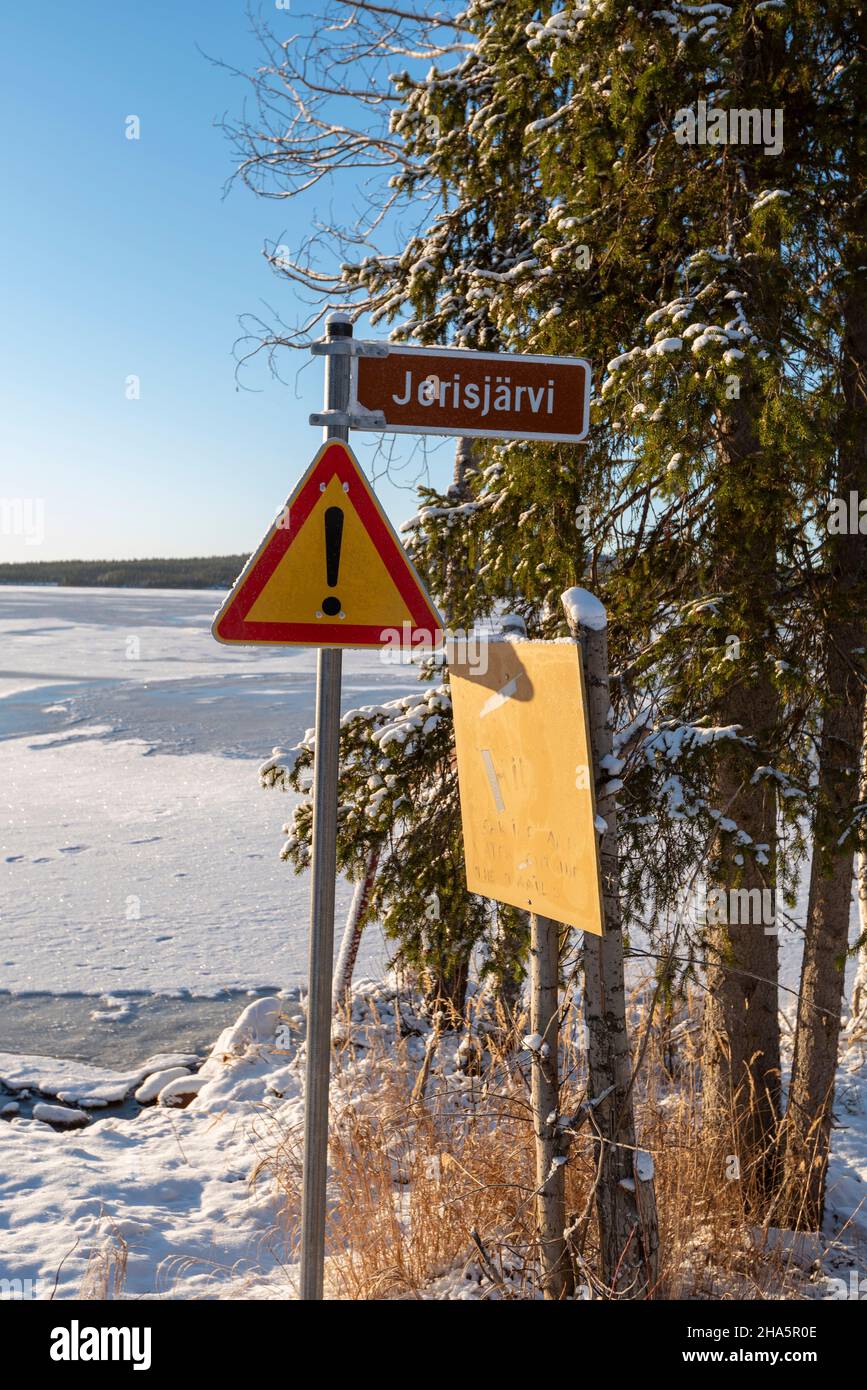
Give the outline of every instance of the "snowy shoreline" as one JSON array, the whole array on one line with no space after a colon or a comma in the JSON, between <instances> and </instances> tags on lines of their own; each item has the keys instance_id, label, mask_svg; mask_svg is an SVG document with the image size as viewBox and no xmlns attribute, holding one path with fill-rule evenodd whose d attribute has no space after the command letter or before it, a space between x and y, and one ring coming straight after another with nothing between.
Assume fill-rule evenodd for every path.
<instances>
[{"instance_id":1,"label":"snowy shoreline","mask_svg":"<svg viewBox=\"0 0 867 1390\"><path fill-rule=\"evenodd\" d=\"M253 1002L217 1039L203 1064L188 1056L155 1056L124 1074L31 1058L21 1060L14 1078L22 1089L40 1083L40 1115L12 1114L0 1127L6 1162L0 1170L0 1203L9 1213L3 1272L36 1299L81 1297L82 1288L120 1269L120 1282L112 1294L90 1290L87 1296L131 1299L292 1299L296 1297L298 1193L274 1172L275 1157L302 1125L305 1015L301 1001L270 996ZM836 1299L852 1268L862 1268L867 1241L863 1204L867 1171L866 1081L861 1055L842 1056L840 1070L840 1108L847 1120L835 1134L829 1177L829 1207L823 1235L794 1238L775 1229L753 1232L759 1259L780 1249L792 1257L781 1297ZM389 1069L416 1074L426 1053L428 1027L394 986L365 979L354 989L351 1035L337 1028L334 1045L345 1049L334 1076L334 1104L375 1112L375 1057ZM469 1245L465 1254L432 1275L416 1297L447 1301L529 1296L516 1284L514 1291L493 1285ZM470 1115L477 1082L459 1068L459 1034L441 1053L434 1072L442 1098ZM698 1264L695 1298L744 1296L711 1281L715 1292L698 1292L708 1277ZM62 1111L86 1111L85 1128L65 1128ZM399 1203L407 1178L397 1166L395 1200Z\"/></svg>"}]
</instances>

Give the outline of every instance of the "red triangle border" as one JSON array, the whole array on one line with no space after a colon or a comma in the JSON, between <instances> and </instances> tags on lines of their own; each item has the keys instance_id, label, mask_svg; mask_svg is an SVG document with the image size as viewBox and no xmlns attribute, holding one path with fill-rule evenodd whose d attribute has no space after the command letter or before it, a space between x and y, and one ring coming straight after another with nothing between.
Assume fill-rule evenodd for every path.
<instances>
[{"instance_id":1,"label":"red triangle border","mask_svg":"<svg viewBox=\"0 0 867 1390\"><path fill-rule=\"evenodd\" d=\"M325 442L283 509L290 519L287 527L272 526L258 551L252 556L214 620L212 631L215 638L224 643L356 647L383 647L383 633L395 630L387 626L325 622L248 622L247 615L306 522L323 489L335 476L350 487L347 495L414 621L411 631L402 633L402 645L418 645L420 633L429 634L429 642L435 645L442 630L442 620L427 595L404 550L382 511L368 482L348 444L334 440Z\"/></svg>"}]
</instances>

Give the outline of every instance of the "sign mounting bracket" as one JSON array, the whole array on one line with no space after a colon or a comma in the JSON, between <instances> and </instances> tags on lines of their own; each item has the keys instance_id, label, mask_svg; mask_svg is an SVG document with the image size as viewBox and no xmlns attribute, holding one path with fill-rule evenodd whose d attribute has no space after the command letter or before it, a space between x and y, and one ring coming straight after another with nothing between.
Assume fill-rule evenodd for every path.
<instances>
[{"instance_id":1,"label":"sign mounting bracket","mask_svg":"<svg viewBox=\"0 0 867 1390\"><path fill-rule=\"evenodd\" d=\"M326 410L309 415L309 424L316 426L352 428L359 429L384 429L386 425L385 416L381 411L346 410Z\"/></svg>"},{"instance_id":2,"label":"sign mounting bracket","mask_svg":"<svg viewBox=\"0 0 867 1390\"><path fill-rule=\"evenodd\" d=\"M386 342L371 340L359 340L352 338L341 338L339 339L322 339L316 340L310 344L310 350L313 355L322 356L339 356L384 358L390 354L390 345Z\"/></svg>"}]
</instances>

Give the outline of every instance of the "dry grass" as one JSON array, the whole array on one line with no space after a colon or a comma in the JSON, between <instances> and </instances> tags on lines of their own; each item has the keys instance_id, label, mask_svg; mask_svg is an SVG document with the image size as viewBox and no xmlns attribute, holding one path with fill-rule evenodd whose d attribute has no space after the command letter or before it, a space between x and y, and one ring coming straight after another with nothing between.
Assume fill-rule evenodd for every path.
<instances>
[{"instance_id":1,"label":"dry grass","mask_svg":"<svg viewBox=\"0 0 867 1390\"><path fill-rule=\"evenodd\" d=\"M754 1299L802 1296L804 1275L792 1256L778 1250L766 1231L757 1228L752 1213L760 1204L750 1171L738 1171L732 1157L740 1149L736 1139L725 1145L702 1129L700 1034L699 1019L694 1004L685 1013L675 1051L653 1030L645 1061L638 1115L642 1143L654 1154L663 1274L659 1296L669 1299Z\"/></svg>"},{"instance_id":2,"label":"dry grass","mask_svg":"<svg viewBox=\"0 0 867 1390\"><path fill-rule=\"evenodd\" d=\"M102 1301L120 1298L125 1283L129 1251L127 1242L113 1224L109 1222L109 1231L102 1242L90 1252L78 1293L79 1299Z\"/></svg>"},{"instance_id":3,"label":"dry grass","mask_svg":"<svg viewBox=\"0 0 867 1390\"><path fill-rule=\"evenodd\" d=\"M454 1071L457 1036L442 1035L421 1100L418 1084L426 1049L422 1038L394 1039L394 1031L380 1025L374 1006L366 1027L344 1028L346 1039L335 1063L330 1154L327 1297L346 1299L457 1297L532 1299L539 1296L534 1223L534 1152L529 1103L529 1069L519 1054L503 1052L488 1038L463 1050L473 1061L472 1075ZM640 1143L654 1155L662 1260L658 1299L803 1297L805 1273L752 1226L745 1180L727 1177L728 1158L707 1142L700 1121L700 1073L695 1022L687 1012L675 1055L657 1028L651 1027L636 1094ZM592 1194L596 1143L585 1125L574 1136L566 1173L577 1281L583 1297L607 1297L595 1276L597 1249ZM298 1240L302 1134L295 1130L283 1135L258 1170L273 1176L283 1192L290 1245ZM565 1019L563 1114L576 1113L585 1095L585 1073L578 1021L569 1010ZM634 1000L635 1037L644 1030L639 993Z\"/></svg>"}]
</instances>

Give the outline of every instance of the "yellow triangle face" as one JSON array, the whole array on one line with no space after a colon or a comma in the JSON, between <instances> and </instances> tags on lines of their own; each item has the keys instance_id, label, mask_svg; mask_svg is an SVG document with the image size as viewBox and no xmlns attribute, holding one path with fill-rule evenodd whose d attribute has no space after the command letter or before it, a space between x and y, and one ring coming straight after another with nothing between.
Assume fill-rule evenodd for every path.
<instances>
[{"instance_id":1,"label":"yellow triangle face","mask_svg":"<svg viewBox=\"0 0 867 1390\"><path fill-rule=\"evenodd\" d=\"M404 622L412 622L412 615L346 493L340 478L332 476L298 533L246 615L247 623L309 623L367 625L399 629ZM336 582L330 586L326 566L325 526L327 509L339 506L343 517ZM340 611L333 611L338 600Z\"/></svg>"},{"instance_id":2,"label":"yellow triangle face","mask_svg":"<svg viewBox=\"0 0 867 1390\"><path fill-rule=\"evenodd\" d=\"M246 566L216 616L211 630L220 642L265 645L361 647L417 646L437 640L443 623L347 443L327 439L294 490L280 516Z\"/></svg>"}]
</instances>

